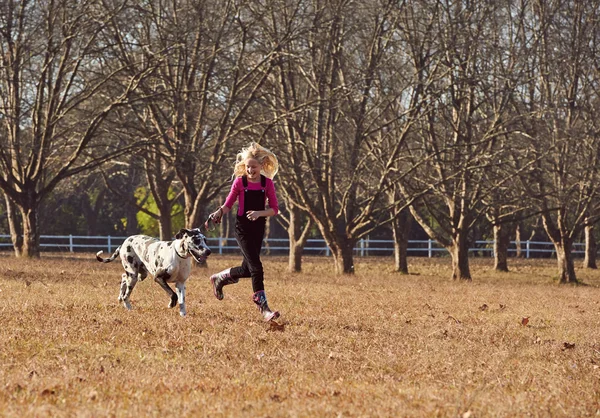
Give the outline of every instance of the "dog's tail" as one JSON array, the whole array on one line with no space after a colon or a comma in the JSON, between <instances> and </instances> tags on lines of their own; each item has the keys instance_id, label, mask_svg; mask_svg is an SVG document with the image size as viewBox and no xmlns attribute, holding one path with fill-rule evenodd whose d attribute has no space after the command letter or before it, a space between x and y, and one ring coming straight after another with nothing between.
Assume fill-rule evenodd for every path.
<instances>
[{"instance_id":1,"label":"dog's tail","mask_svg":"<svg viewBox=\"0 0 600 418\"><path fill-rule=\"evenodd\" d=\"M100 256L103 252L102 250L97 252L96 257L96 259L100 262L107 263L112 261L118 256L121 246L119 246L109 258L104 259L101 257Z\"/></svg>"}]
</instances>

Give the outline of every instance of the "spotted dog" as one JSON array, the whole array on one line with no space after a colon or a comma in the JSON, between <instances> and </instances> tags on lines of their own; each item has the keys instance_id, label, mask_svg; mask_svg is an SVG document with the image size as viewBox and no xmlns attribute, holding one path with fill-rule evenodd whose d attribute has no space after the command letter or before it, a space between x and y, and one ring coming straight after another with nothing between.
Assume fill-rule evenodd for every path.
<instances>
[{"instance_id":1,"label":"spotted dog","mask_svg":"<svg viewBox=\"0 0 600 418\"><path fill-rule=\"evenodd\" d=\"M172 309L178 302L181 316L186 316L185 299L185 286L191 270L191 260L190 255L199 263L203 263L211 253L207 245L205 236L197 228L192 230L186 229L181 229L173 241L160 241L149 236L141 235L136 235L128 237L123 244L116 249L112 256L106 259L101 258L102 250L95 255L98 261L106 263L111 262L119 255L125 271L122 275L121 287L118 299L127 309L131 311L130 295L138 280L144 280L150 273L154 279L167 293L171 299L168 306ZM171 287L167 283L175 283L175 293Z\"/></svg>"}]
</instances>

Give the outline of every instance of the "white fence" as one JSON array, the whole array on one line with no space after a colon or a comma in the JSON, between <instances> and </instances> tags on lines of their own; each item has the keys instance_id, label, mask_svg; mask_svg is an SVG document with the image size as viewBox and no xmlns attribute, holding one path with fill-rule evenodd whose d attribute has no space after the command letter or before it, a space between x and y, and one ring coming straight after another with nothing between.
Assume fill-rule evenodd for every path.
<instances>
[{"instance_id":1,"label":"white fence","mask_svg":"<svg viewBox=\"0 0 600 418\"><path fill-rule=\"evenodd\" d=\"M121 236L86 236L64 235L42 235L39 241L43 250L70 252L79 252L85 250L97 251L101 249L110 253L116 249L127 237ZM394 244L392 240L371 240L367 238L358 241L354 252L358 256L391 255L393 252ZM432 257L445 254L446 250L433 240L409 240L409 246L407 250L412 256ZM532 241L521 241L521 250L526 258L549 257L554 255L554 247L550 242ZM208 243L212 250L220 254L237 252L238 248L234 238L207 238ZM270 238L265 240L264 251L268 254L286 254L289 250L289 239L278 239ZM330 250L323 239L309 239L304 249L304 254L331 256ZM494 241L476 241L470 251L477 255L492 257ZM13 248L9 235L0 235L0 248ZM573 255L584 255L585 243L574 243ZM514 254L516 250L516 244L513 240L508 254Z\"/></svg>"}]
</instances>

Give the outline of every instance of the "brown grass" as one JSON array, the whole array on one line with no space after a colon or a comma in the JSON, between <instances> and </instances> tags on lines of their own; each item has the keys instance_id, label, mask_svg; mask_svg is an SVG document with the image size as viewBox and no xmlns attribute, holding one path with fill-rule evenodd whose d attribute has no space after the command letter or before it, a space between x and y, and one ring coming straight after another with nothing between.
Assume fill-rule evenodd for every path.
<instances>
[{"instance_id":1,"label":"brown grass","mask_svg":"<svg viewBox=\"0 0 600 418\"><path fill-rule=\"evenodd\" d=\"M390 259L357 259L356 277L334 277L330 258L306 258L303 274L287 275L285 258L265 257L267 295L271 306L281 311L284 330L271 329L262 322L252 301L250 281L226 287L224 302L213 298L207 274L238 263L238 257L211 256L209 270L195 268L188 284L188 318L180 318L176 309L167 310L168 297L151 279L139 283L132 296L134 310L129 312L117 303L121 268L118 262L103 266L91 256L71 258L46 255L41 260L24 262L4 256L0 267L0 411L3 416L286 416L298 417L413 416L592 416L600 410L600 271L577 271L585 286L559 286L554 282L555 261L511 261L512 272L500 275L491 269L491 260L473 260L473 284L449 282L450 271L447 259L411 259L411 276L393 274Z\"/></svg>"}]
</instances>

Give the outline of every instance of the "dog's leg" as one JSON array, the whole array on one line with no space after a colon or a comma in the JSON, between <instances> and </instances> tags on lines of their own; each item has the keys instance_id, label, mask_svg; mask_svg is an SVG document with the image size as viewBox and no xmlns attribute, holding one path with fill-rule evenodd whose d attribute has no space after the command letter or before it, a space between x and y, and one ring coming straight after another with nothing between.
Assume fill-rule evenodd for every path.
<instances>
[{"instance_id":1,"label":"dog's leg","mask_svg":"<svg viewBox=\"0 0 600 418\"><path fill-rule=\"evenodd\" d=\"M129 310L133 309L132 308L130 301L130 297L131 293L137 282L137 273L127 273L127 277L123 280L125 280L126 288L125 293L123 296L123 303L125 307Z\"/></svg>"},{"instance_id":2,"label":"dog's leg","mask_svg":"<svg viewBox=\"0 0 600 418\"><path fill-rule=\"evenodd\" d=\"M147 277L148 273L148 272L144 265L142 263L138 268L138 280L142 281Z\"/></svg>"},{"instance_id":3,"label":"dog's leg","mask_svg":"<svg viewBox=\"0 0 600 418\"><path fill-rule=\"evenodd\" d=\"M176 285L176 292L178 297L178 301L180 310L180 315L182 316L186 316L185 297L185 282L177 282Z\"/></svg>"},{"instance_id":4,"label":"dog's leg","mask_svg":"<svg viewBox=\"0 0 600 418\"><path fill-rule=\"evenodd\" d=\"M118 302L123 302L125 295L127 287L127 274L125 273L123 273L121 282L120 291L118 299Z\"/></svg>"},{"instance_id":5,"label":"dog's leg","mask_svg":"<svg viewBox=\"0 0 600 418\"><path fill-rule=\"evenodd\" d=\"M171 299L168 308L172 308L176 305L178 301L178 297L176 293L168 286L167 281L170 277L169 273L163 272L156 275L155 280L167 293Z\"/></svg>"}]
</instances>

